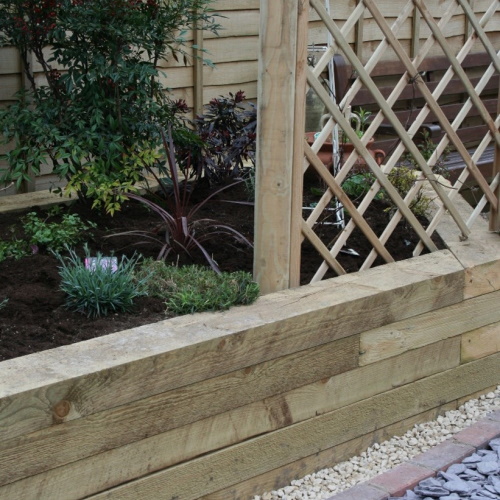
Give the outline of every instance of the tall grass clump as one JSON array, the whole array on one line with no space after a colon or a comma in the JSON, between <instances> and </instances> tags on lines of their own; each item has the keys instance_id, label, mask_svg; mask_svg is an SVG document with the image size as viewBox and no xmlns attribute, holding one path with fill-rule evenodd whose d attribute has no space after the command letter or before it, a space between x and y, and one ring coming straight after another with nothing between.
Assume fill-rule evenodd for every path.
<instances>
[{"instance_id":1,"label":"tall grass clump","mask_svg":"<svg viewBox=\"0 0 500 500\"><path fill-rule=\"evenodd\" d=\"M132 310L136 298L145 294L143 287L145 279L133 279L134 271L138 261L138 257L128 258L124 256L117 262L116 266L112 266L108 260L98 253L91 266L86 266L83 260L78 257L74 251L70 250L67 258L56 254L61 264L59 271L61 278L60 289L66 294L65 307L73 311L80 312L90 318L96 318L116 312L128 312ZM86 248L86 255L89 255Z\"/></svg>"}]
</instances>

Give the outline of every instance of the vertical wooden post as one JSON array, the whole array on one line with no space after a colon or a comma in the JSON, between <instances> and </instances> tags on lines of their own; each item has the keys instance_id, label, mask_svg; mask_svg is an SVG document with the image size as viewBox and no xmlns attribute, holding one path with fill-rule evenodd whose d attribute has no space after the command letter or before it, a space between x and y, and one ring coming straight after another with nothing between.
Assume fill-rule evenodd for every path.
<instances>
[{"instance_id":1,"label":"vertical wooden post","mask_svg":"<svg viewBox=\"0 0 500 500\"><path fill-rule=\"evenodd\" d=\"M204 88L203 71L203 52L202 52L204 38L202 29L197 22L194 26L194 38L193 42L196 48L193 48L194 55L199 56L194 58L193 65L193 73L194 99L193 110L194 114L202 114L203 110L203 92Z\"/></svg>"},{"instance_id":2,"label":"vertical wooden post","mask_svg":"<svg viewBox=\"0 0 500 500\"><path fill-rule=\"evenodd\" d=\"M288 288L290 284L291 213L292 199L292 170L294 155L294 134L297 44L297 28L299 0L260 0L260 42L258 92L258 119L256 165L255 228L254 265L254 277L259 284L263 294Z\"/></svg>"},{"instance_id":3,"label":"vertical wooden post","mask_svg":"<svg viewBox=\"0 0 500 500\"><path fill-rule=\"evenodd\" d=\"M467 41L467 40L471 33L472 29L472 28L469 17L468 16L466 12L465 15L464 36L464 42ZM474 10L474 0L467 0L467 1L473 10Z\"/></svg>"},{"instance_id":4,"label":"vertical wooden post","mask_svg":"<svg viewBox=\"0 0 500 500\"><path fill-rule=\"evenodd\" d=\"M290 275L289 287L300 287L300 271L302 235L301 227L303 218L302 214L303 198L303 181L304 147L305 117L306 113L305 98L307 90L307 76L308 23L309 7L309 0L299 0L298 8L296 74L294 134L294 150L293 163L292 186L291 223Z\"/></svg>"},{"instance_id":5,"label":"vertical wooden post","mask_svg":"<svg viewBox=\"0 0 500 500\"><path fill-rule=\"evenodd\" d=\"M33 56L32 52L28 52L27 56L28 62L28 68L25 64L21 55L19 56L21 64L21 84L24 91L32 87L26 72L30 72L30 75L33 75ZM35 174L30 167L28 174L29 176L29 180L23 180L21 186L17 192L20 193L36 192L36 185Z\"/></svg>"},{"instance_id":6,"label":"vertical wooden post","mask_svg":"<svg viewBox=\"0 0 500 500\"><path fill-rule=\"evenodd\" d=\"M421 18L420 13L417 7L415 7L413 12L412 23L412 30L411 49L410 57L413 59L418 54L420 47L420 30Z\"/></svg>"},{"instance_id":7,"label":"vertical wooden post","mask_svg":"<svg viewBox=\"0 0 500 500\"><path fill-rule=\"evenodd\" d=\"M361 15L356 23L355 30L355 52L359 60L363 62L363 40L364 32L363 34L364 20L364 15L365 14ZM364 0L357 0L356 3L357 5Z\"/></svg>"},{"instance_id":8,"label":"vertical wooden post","mask_svg":"<svg viewBox=\"0 0 500 500\"><path fill-rule=\"evenodd\" d=\"M498 201L498 207L496 210L492 207L490 210L489 225L489 230L491 231L500 232L500 182L494 192L496 197ZM500 147L495 140L495 150L492 176L500 175ZM500 113L500 87L499 90L497 104L497 117Z\"/></svg>"}]
</instances>

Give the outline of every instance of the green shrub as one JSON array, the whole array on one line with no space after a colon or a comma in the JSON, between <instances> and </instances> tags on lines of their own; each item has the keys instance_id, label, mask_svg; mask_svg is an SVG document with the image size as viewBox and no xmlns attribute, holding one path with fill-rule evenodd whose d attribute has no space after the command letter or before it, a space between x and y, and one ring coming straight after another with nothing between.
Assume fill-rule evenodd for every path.
<instances>
[{"instance_id":1,"label":"green shrub","mask_svg":"<svg viewBox=\"0 0 500 500\"><path fill-rule=\"evenodd\" d=\"M84 223L77 214L63 214L61 222L48 222L47 219L41 219L35 212L29 212L22 220L29 245L35 245L44 247L55 252L61 251L66 246L71 246L83 240L88 238L90 229L95 228L96 224L89 222Z\"/></svg>"},{"instance_id":2,"label":"green shrub","mask_svg":"<svg viewBox=\"0 0 500 500\"><path fill-rule=\"evenodd\" d=\"M5 300L0 301L0 310L4 308L7 304L9 299L7 298L3 299Z\"/></svg>"},{"instance_id":3,"label":"green shrub","mask_svg":"<svg viewBox=\"0 0 500 500\"><path fill-rule=\"evenodd\" d=\"M414 185L417 181L415 175L416 170L406 167L399 167L394 169L389 173L388 178L391 183L403 198ZM431 201L429 197L424 194L421 186L420 186L416 195L409 205L410 210L417 216L427 218ZM388 202L391 206L386 211L393 211L397 209L394 203L386 193L382 191L384 200Z\"/></svg>"},{"instance_id":4,"label":"green shrub","mask_svg":"<svg viewBox=\"0 0 500 500\"><path fill-rule=\"evenodd\" d=\"M56 254L61 264L59 271L61 278L60 288L66 295L65 307L73 311L79 312L93 318L107 315L113 312L127 312L131 310L136 298L145 294L143 290L145 278L134 280L132 276L139 257L128 259L124 256L119 260L115 270L99 252L93 266L86 267L84 261L77 256L74 251L70 250L68 258ZM89 256L88 249L86 248L87 259Z\"/></svg>"},{"instance_id":5,"label":"green shrub","mask_svg":"<svg viewBox=\"0 0 500 500\"><path fill-rule=\"evenodd\" d=\"M259 292L258 285L253 281L250 274L242 271L218 274L211 269L194 266L177 267L167 265L162 261L146 260L134 276L138 283L145 282L144 289L148 295L155 296L165 300L167 311L179 315L203 311L224 310L234 305L241 304L249 304L257 299Z\"/></svg>"},{"instance_id":6,"label":"green shrub","mask_svg":"<svg viewBox=\"0 0 500 500\"><path fill-rule=\"evenodd\" d=\"M216 33L219 27L210 6L210 0L182 0L170 1L148 0L63 0L59 1L19 0L0 0L0 44L17 48L26 73L27 88L17 93L12 104L0 110L0 131L6 143L13 142L13 148L0 157L8 162L8 168L0 174L0 182L15 182L18 187L45 166L52 167L54 174L67 181L65 192L94 199L96 205L102 205L112 214L126 198L123 193L133 190L136 182L144 176L144 169L153 166L157 149L161 143L158 128L172 122L175 112L184 108L186 103L170 100L164 81L165 73L158 70L159 62L171 58L186 62L191 56L189 36L194 26ZM33 78L33 63L39 66L42 78ZM194 49L195 58L203 52Z\"/></svg>"}]
</instances>

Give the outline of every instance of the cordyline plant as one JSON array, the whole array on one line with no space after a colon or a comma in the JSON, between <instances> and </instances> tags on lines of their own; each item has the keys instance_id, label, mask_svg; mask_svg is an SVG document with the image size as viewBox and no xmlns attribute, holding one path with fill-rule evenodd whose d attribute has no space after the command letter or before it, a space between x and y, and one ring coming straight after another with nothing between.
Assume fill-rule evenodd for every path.
<instances>
[{"instance_id":1,"label":"cordyline plant","mask_svg":"<svg viewBox=\"0 0 500 500\"><path fill-rule=\"evenodd\" d=\"M173 121L176 105L168 99L157 64L161 59L186 57L186 34L195 24L216 33L218 26L206 0L0 0L0 46L15 46L19 51L30 86L16 95L16 102L0 113L0 131L6 142L14 142L14 148L5 155L10 167L0 178L4 182L16 182L18 187L32 176L38 174L44 164L53 164L53 173L68 181L66 191L93 198L110 212L119 208L124 196L142 176L144 165L152 165L155 160L154 151L162 144L157 129ZM33 78L32 56L46 78Z\"/></svg>"},{"instance_id":2,"label":"cordyline plant","mask_svg":"<svg viewBox=\"0 0 500 500\"><path fill-rule=\"evenodd\" d=\"M162 137L167 163L168 179L156 177L162 196L156 196L156 201L133 193L126 194L131 199L136 200L148 207L155 214L160 218L160 225L153 231L128 231L110 236L135 235L144 239L138 244L153 244L159 248L158 260L166 259L171 253L179 255L185 254L191 257L194 250L200 251L213 270L220 273L219 267L204 246L205 242L216 238L228 236L238 242L252 246L249 240L243 235L232 227L222 224L213 219L202 218L195 218L200 209L216 195L222 191L243 181L239 180L216 190L195 205L191 203L192 186L188 181L190 165L180 167L176 160L175 147L170 127L166 135L162 131ZM179 178L182 172L183 179Z\"/></svg>"}]
</instances>

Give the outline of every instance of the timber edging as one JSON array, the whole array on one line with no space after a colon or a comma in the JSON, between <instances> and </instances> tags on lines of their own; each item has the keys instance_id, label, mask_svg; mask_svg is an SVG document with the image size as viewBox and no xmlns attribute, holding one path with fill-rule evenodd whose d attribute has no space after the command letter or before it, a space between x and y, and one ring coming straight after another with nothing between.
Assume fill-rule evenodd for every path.
<instances>
[{"instance_id":1,"label":"timber edging","mask_svg":"<svg viewBox=\"0 0 500 500\"><path fill-rule=\"evenodd\" d=\"M488 390L500 382L500 249L497 234L476 231L468 241L448 241L451 249L261 297L255 304L222 312L184 316L0 363L0 498L116 498L243 499L288 483L293 479L355 454L358 449L452 408L471 395Z\"/></svg>"}]
</instances>

